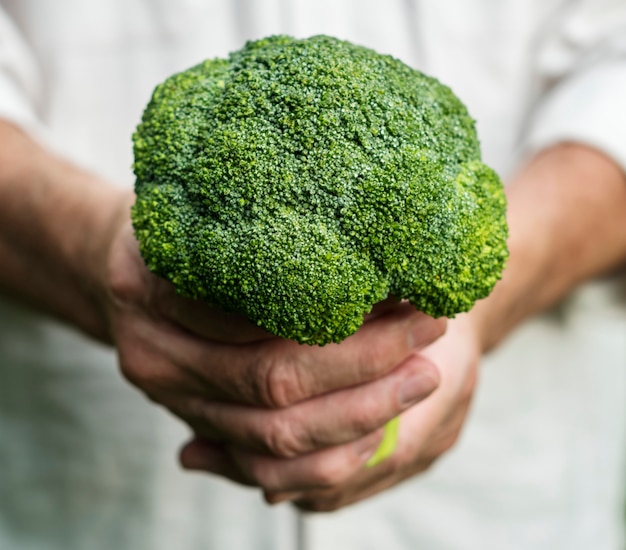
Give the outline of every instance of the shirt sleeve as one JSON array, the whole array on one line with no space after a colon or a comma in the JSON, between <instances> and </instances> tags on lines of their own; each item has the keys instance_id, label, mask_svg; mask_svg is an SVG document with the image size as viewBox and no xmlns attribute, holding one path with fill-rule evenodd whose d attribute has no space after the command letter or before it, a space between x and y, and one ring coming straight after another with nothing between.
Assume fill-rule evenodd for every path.
<instances>
[{"instance_id":1,"label":"shirt sleeve","mask_svg":"<svg viewBox=\"0 0 626 550\"><path fill-rule=\"evenodd\" d=\"M573 141L583 143L600 150L615 161L626 173L626 3L621 1L595 0L591 2L570 2L568 10L559 17L559 25L553 32L546 35L542 45L537 50L536 70L540 73L541 90L532 108L529 127L524 141L524 149L531 153L563 141Z\"/></svg>"},{"instance_id":2,"label":"shirt sleeve","mask_svg":"<svg viewBox=\"0 0 626 550\"><path fill-rule=\"evenodd\" d=\"M37 109L40 104L40 77L35 57L13 22L4 9L0 8L0 117L37 134L40 129L40 124Z\"/></svg>"}]
</instances>

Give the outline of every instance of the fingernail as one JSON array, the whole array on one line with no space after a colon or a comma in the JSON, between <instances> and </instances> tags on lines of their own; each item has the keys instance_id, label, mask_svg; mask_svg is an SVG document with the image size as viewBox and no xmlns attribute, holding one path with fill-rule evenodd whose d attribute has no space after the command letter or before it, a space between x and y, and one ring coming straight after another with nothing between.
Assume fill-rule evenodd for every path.
<instances>
[{"instance_id":1,"label":"fingernail","mask_svg":"<svg viewBox=\"0 0 626 550\"><path fill-rule=\"evenodd\" d=\"M424 373L419 373L406 380L400 387L398 396L401 406L406 408L420 401L429 395L437 386L437 382L430 374Z\"/></svg>"},{"instance_id":2,"label":"fingernail","mask_svg":"<svg viewBox=\"0 0 626 550\"><path fill-rule=\"evenodd\" d=\"M381 441L382 437L382 430L377 430L376 432L354 443L354 448L356 453L363 461L367 461L374 453L378 447Z\"/></svg>"}]
</instances>

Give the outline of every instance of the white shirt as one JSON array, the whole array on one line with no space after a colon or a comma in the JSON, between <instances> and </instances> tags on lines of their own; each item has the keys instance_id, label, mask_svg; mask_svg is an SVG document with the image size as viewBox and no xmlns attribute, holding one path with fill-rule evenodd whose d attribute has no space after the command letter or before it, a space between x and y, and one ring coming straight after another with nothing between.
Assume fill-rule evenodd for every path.
<instances>
[{"instance_id":1,"label":"white shirt","mask_svg":"<svg viewBox=\"0 0 626 550\"><path fill-rule=\"evenodd\" d=\"M133 184L131 135L154 86L173 72L241 47L245 40L276 33L296 35L332 34L395 56L449 84L476 118L485 161L506 177L528 153L565 139L591 143L626 168L626 2L617 0L460 0L375 2L371 0L213 0L5 0L0 2L0 115L24 127L75 162L124 187ZM376 498L334 514L309 519L310 549L536 550L610 550L623 545L624 470L626 423L626 303L610 284L594 284L580 291L562 308L525 325L486 361L476 399L461 442L428 473ZM257 493L208 476L180 472L175 450L187 437L187 429L122 380L113 354L70 330L4 300L0 310L0 548L44 550L123 549L291 549L295 522L289 507L267 508Z\"/></svg>"}]
</instances>

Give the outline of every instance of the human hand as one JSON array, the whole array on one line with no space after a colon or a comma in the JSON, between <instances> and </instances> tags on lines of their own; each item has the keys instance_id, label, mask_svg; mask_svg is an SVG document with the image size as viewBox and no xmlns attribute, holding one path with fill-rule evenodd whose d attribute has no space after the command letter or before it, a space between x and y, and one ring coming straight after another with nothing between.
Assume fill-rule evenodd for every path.
<instances>
[{"instance_id":1,"label":"human hand","mask_svg":"<svg viewBox=\"0 0 626 550\"><path fill-rule=\"evenodd\" d=\"M210 471L242 483L260 486L264 491L266 499L270 504L290 499L301 509L317 511L331 511L368 497L425 470L454 444L459 434L469 406L476 379L479 350L477 337L467 315L459 315L456 319L449 321L447 334L420 352L412 355L400 368L422 369L428 364L436 365L441 377L439 389L423 402L411 407L401 414L397 446L393 455L375 467L366 467L367 457L358 458L354 450L344 445L327 449L289 459L277 458L231 446L227 447L216 445L200 439L194 440L182 450L182 463L189 468ZM363 441L369 441L368 454L376 448L382 436L380 428ZM334 411L336 415L353 414L346 408ZM366 414L371 402L358 407L362 414ZM346 407L359 405L355 403L346 403Z\"/></svg>"},{"instance_id":2,"label":"human hand","mask_svg":"<svg viewBox=\"0 0 626 550\"><path fill-rule=\"evenodd\" d=\"M108 280L110 330L119 354L122 373L149 397L187 422L196 434L212 442L282 458L298 456L324 448L345 444L344 453L365 461L370 446L374 451L379 437L376 430L407 407L429 394L437 386L438 374L429 362L405 358L442 335L446 321L431 319L407 305L390 302L381 305L358 332L340 345L312 347L273 337L235 315L225 314L199 302L176 295L171 285L151 274L144 266L129 224L125 224L111 244Z\"/></svg>"},{"instance_id":3,"label":"human hand","mask_svg":"<svg viewBox=\"0 0 626 550\"><path fill-rule=\"evenodd\" d=\"M569 143L549 148L530 161L507 187L510 258L502 279L488 298L477 303L469 314L460 315L449 323L446 335L419 354L424 360L429 359L439 369L441 380L439 389L425 401L401 414L397 449L391 458L372 468L364 468L362 462L354 462L351 467L335 468L324 466L334 449L282 461L234 448L219 448L197 439L185 448L182 458L187 467L217 472L241 482L249 482L262 487L269 502L291 499L301 508L313 510L333 510L378 492L426 468L453 444L459 434L471 399L480 355L492 348L527 317L552 305L582 281L623 266L626 248L623 214L626 202L623 170L601 153L578 144Z\"/></svg>"}]
</instances>

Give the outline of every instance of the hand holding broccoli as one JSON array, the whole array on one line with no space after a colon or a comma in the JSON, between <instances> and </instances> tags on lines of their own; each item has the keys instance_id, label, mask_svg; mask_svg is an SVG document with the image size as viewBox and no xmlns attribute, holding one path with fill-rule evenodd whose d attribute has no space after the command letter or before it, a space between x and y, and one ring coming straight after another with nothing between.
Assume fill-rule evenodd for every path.
<instances>
[{"instance_id":1,"label":"hand holding broccoli","mask_svg":"<svg viewBox=\"0 0 626 550\"><path fill-rule=\"evenodd\" d=\"M392 58L324 35L303 40L280 36L249 43L226 59L211 60L173 76L157 87L134 137L137 202L133 210L133 222L144 260L153 272L171 281L180 293L241 314L275 335L311 344L337 343L356 331L373 305L391 295L408 300L419 310L438 318L469 310L476 300L487 295L501 274L507 255L504 193L497 175L482 162L474 125L462 103L445 86Z\"/></svg>"},{"instance_id":2,"label":"hand holding broccoli","mask_svg":"<svg viewBox=\"0 0 626 550\"><path fill-rule=\"evenodd\" d=\"M332 511L376 494L410 477L426 470L457 441L467 413L476 381L478 364L481 353L480 337L475 325L467 315L461 315L449 322L446 334L435 342L407 358L398 369L397 373L413 369L430 378L434 364L440 381L437 391L419 405L410 407L401 413L396 449L390 457L373 467L363 467L382 438L381 429L377 430L350 445L328 448L286 459L235 446L212 444L202 439L195 439L183 449L182 462L188 468L212 472L242 483L262 487L268 502L275 503L291 499L300 508L313 511ZM394 376L389 374L379 386L375 402L341 403L345 406L335 417L358 414L364 427L375 409L393 394L388 390ZM367 393L363 392L362 397L369 399Z\"/></svg>"},{"instance_id":3,"label":"hand holding broccoli","mask_svg":"<svg viewBox=\"0 0 626 550\"><path fill-rule=\"evenodd\" d=\"M220 390L243 403L271 407L252 416L240 405L194 399L168 405L204 438L185 448L183 463L261 486L268 495L335 484L351 477L368 459L354 450L366 446L370 456L380 438L379 427L402 411L400 381L416 380L412 404L434 389L438 376L432 364L406 344L407 329L396 331L401 318L422 328L418 348L430 343L440 334L441 325L408 305L437 318L469 310L476 300L486 296L500 276L507 257L504 191L496 174L481 161L474 125L464 106L447 87L392 58L326 36L300 40L282 36L251 42L225 60L210 60L170 78L156 89L134 137L137 200L131 215L142 256L151 271L170 281L180 294L241 315L272 334L301 343L324 345L346 339L340 346L304 347L286 340L266 339L241 347L212 343L221 360L208 377L228 381ZM408 301L390 312L363 324L373 307L391 295ZM270 384L242 394L242 376L255 381L271 373ZM458 384L447 382L454 390L439 408L445 411L465 398ZM474 360L450 379L473 380ZM198 335L208 337L215 323L207 320ZM443 423L447 415L432 413L431 422ZM185 325L191 318L188 312L177 319Z\"/></svg>"},{"instance_id":4,"label":"hand holding broccoli","mask_svg":"<svg viewBox=\"0 0 626 550\"><path fill-rule=\"evenodd\" d=\"M309 453L321 453L320 469L335 468L338 461L345 468L361 468L379 443L381 427L408 407L430 394L438 384L438 372L428 361L416 359L413 354L440 336L445 329L445 322L427 317L408 304L382 303L357 333L343 342L322 347L305 346L269 335L236 315L228 315L205 304L177 295L171 285L150 273L143 264L129 226L125 226L112 243L109 266L109 288L114 301L109 315L123 373L151 398L187 422L205 442L213 442L215 452L252 452L264 457L296 458ZM277 475L273 486L260 477L256 482L269 490L291 488L292 480ZM312 473L305 469L300 475L309 484Z\"/></svg>"}]
</instances>

